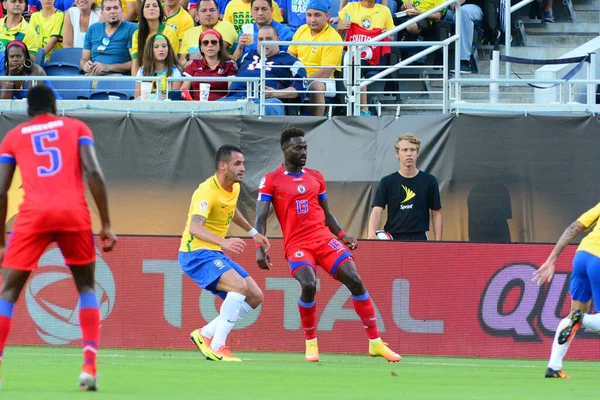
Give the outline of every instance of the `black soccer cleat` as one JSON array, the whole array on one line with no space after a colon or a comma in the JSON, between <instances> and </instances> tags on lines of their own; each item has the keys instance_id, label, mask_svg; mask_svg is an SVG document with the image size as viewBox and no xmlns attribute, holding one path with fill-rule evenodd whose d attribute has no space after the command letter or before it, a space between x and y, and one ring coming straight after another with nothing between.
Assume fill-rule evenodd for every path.
<instances>
[{"instance_id":1,"label":"black soccer cleat","mask_svg":"<svg viewBox=\"0 0 600 400\"><path fill-rule=\"evenodd\" d=\"M545 378L555 378L570 379L571 377L567 375L561 370L552 370L554 369L548 367L545 374Z\"/></svg>"},{"instance_id":2,"label":"black soccer cleat","mask_svg":"<svg viewBox=\"0 0 600 400\"><path fill-rule=\"evenodd\" d=\"M561 331L557 339L558 344L562 345L569 341L574 336L581 326L584 313L580 310L575 310L571 315L571 320L568 326Z\"/></svg>"}]
</instances>

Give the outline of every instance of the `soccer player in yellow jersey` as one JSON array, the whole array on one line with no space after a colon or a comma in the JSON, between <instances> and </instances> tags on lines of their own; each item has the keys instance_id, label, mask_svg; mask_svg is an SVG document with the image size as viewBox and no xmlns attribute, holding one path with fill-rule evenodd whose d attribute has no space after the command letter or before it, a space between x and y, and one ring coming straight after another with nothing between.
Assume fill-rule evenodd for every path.
<instances>
[{"instance_id":1,"label":"soccer player in yellow jersey","mask_svg":"<svg viewBox=\"0 0 600 400\"><path fill-rule=\"evenodd\" d=\"M580 327L589 328L596 332L600 332L600 314L587 314L592 298L597 308L600 303L600 226L598 222L600 215L600 202L595 207L584 213L564 231L547 260L539 269L534 272L533 280L540 286L553 278L556 262L561 253L572 240L580 233L589 229L593 229L581 242L573 258L569 292L571 296L571 315L561 320L557 328L547 369L545 374L545 378L570 378L562 370L562 361L575 334Z\"/></svg>"},{"instance_id":2,"label":"soccer player in yellow jersey","mask_svg":"<svg viewBox=\"0 0 600 400\"><path fill-rule=\"evenodd\" d=\"M223 20L233 24L238 34L240 33L242 25L247 24L251 24L255 22L251 12L251 0L231 0L226 7ZM276 1L273 1L272 8L273 8L272 19L279 23L283 22L282 14L279 6Z\"/></svg>"},{"instance_id":3,"label":"soccer player in yellow jersey","mask_svg":"<svg viewBox=\"0 0 600 400\"><path fill-rule=\"evenodd\" d=\"M203 327L192 332L190 338L207 358L216 361L242 361L232 355L225 343L226 339L236 322L262 303L263 295L257 284L243 268L224 254L223 249L238 255L244 250L245 242L239 238L225 238L232 222L244 229L253 237L258 246L268 250L270 245L268 239L255 230L237 209L237 203L244 171L244 156L237 146L225 145L218 149L215 160L216 173L201 184L193 195L179 251L179 262L183 271L200 286L224 299L219 316Z\"/></svg>"},{"instance_id":4,"label":"soccer player in yellow jersey","mask_svg":"<svg viewBox=\"0 0 600 400\"><path fill-rule=\"evenodd\" d=\"M309 93L310 103L317 105L309 108L310 115L323 117L325 109L325 96L327 92L335 94L335 81L332 80L335 67L339 67L341 63L343 46L329 46L291 45L288 49L289 53L296 57L304 64L309 80L309 91L314 93ZM341 36L328 22L330 17L328 4L326 0L310 0L307 6L306 15L306 24L298 28L293 38L293 42L313 42L317 43L328 42L343 42Z\"/></svg>"},{"instance_id":5,"label":"soccer player in yellow jersey","mask_svg":"<svg viewBox=\"0 0 600 400\"><path fill-rule=\"evenodd\" d=\"M46 55L45 59L48 60L52 52L63 47L62 40L62 33L64 18L64 12L57 10L54 6L54 0L42 0L42 10L39 11L32 14L29 23L35 30L39 38L39 48L44 48Z\"/></svg>"}]
</instances>

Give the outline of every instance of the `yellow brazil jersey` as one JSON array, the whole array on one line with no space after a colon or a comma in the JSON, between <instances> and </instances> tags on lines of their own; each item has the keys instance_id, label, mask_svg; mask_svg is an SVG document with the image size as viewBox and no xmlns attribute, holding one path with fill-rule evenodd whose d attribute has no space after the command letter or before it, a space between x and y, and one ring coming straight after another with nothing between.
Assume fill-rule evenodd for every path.
<instances>
[{"instance_id":1,"label":"yellow brazil jersey","mask_svg":"<svg viewBox=\"0 0 600 400\"><path fill-rule=\"evenodd\" d=\"M391 30L395 27L393 21L390 10L388 7L379 4L375 4L373 8L362 7L361 2L351 2L346 5L339 13L340 20L346 20L346 15L350 14L350 21L357 24L365 29L384 28L387 30Z\"/></svg>"},{"instance_id":2,"label":"yellow brazil jersey","mask_svg":"<svg viewBox=\"0 0 600 400\"><path fill-rule=\"evenodd\" d=\"M200 25L185 32L185 34L179 48L179 54L195 54L200 51L199 44L199 38L204 29ZM221 34L223 40L229 44L228 48L232 48L232 45L236 43L239 35L236 33L235 29L231 23L224 21L220 21L212 28Z\"/></svg>"},{"instance_id":3,"label":"yellow brazil jersey","mask_svg":"<svg viewBox=\"0 0 600 400\"><path fill-rule=\"evenodd\" d=\"M129 7L135 7L136 5L136 0L121 0L121 5L123 9L123 15L126 15L127 11ZM138 19L136 18L135 18L136 20Z\"/></svg>"},{"instance_id":4,"label":"yellow brazil jersey","mask_svg":"<svg viewBox=\"0 0 600 400\"><path fill-rule=\"evenodd\" d=\"M186 10L181 6L176 13L171 16L166 18L166 21L169 26L176 31L180 44L182 40L186 31L194 27L194 22L192 18Z\"/></svg>"},{"instance_id":5,"label":"yellow brazil jersey","mask_svg":"<svg viewBox=\"0 0 600 400\"><path fill-rule=\"evenodd\" d=\"M414 7L418 8L421 12L425 12L444 2L443 0L414 0L412 3Z\"/></svg>"},{"instance_id":6,"label":"yellow brazil jersey","mask_svg":"<svg viewBox=\"0 0 600 400\"><path fill-rule=\"evenodd\" d=\"M309 68L312 66L340 66L342 58L343 46L321 46L299 45L292 45L288 47L288 52L298 58L304 64L308 78L321 68ZM311 41L316 43L329 42L342 42L343 40L337 31L329 24L320 32L316 35L313 35L309 26L305 24L300 27L293 36L293 41L297 42L306 41ZM334 76L332 71L331 77Z\"/></svg>"},{"instance_id":7,"label":"yellow brazil jersey","mask_svg":"<svg viewBox=\"0 0 600 400\"><path fill-rule=\"evenodd\" d=\"M158 34L164 35L169 41L174 50L174 54L178 54L179 44L179 40L175 31L170 26L163 22L159 27ZM132 43L131 54L132 59L138 59L138 39L139 29L134 32L132 39ZM148 38L151 36L150 34Z\"/></svg>"},{"instance_id":8,"label":"yellow brazil jersey","mask_svg":"<svg viewBox=\"0 0 600 400\"><path fill-rule=\"evenodd\" d=\"M593 229L581 242L577 250L585 251L594 255L600 258L600 226L597 222L600 217L600 203L580 216L577 221L581 223L587 229Z\"/></svg>"},{"instance_id":9,"label":"yellow brazil jersey","mask_svg":"<svg viewBox=\"0 0 600 400\"><path fill-rule=\"evenodd\" d=\"M28 49L30 54L36 55L39 47L39 40L34 28L26 22L24 18L22 18L20 23L10 30L5 23L5 17L0 20L0 52L4 52L6 47L10 41L17 40L24 42Z\"/></svg>"},{"instance_id":10,"label":"yellow brazil jersey","mask_svg":"<svg viewBox=\"0 0 600 400\"><path fill-rule=\"evenodd\" d=\"M246 3L241 0L231 0L227 5L224 13L223 20L229 22L234 26L237 33L240 33L242 25L247 24L254 23L254 20L251 14L251 2ZM276 1L272 0L273 8L272 19L279 23L283 22L282 14L279 6Z\"/></svg>"},{"instance_id":11,"label":"yellow brazil jersey","mask_svg":"<svg viewBox=\"0 0 600 400\"><path fill-rule=\"evenodd\" d=\"M222 250L220 246L200 240L189 233L190 224L193 215L198 215L206 218L204 225L210 232L222 238L226 236L231 222L236 210L240 189L239 183L235 183L232 188L231 192L222 188L216 176L212 176L198 186L192 197L185 228L183 233L180 247L180 251L185 252L190 252L198 250Z\"/></svg>"},{"instance_id":12,"label":"yellow brazil jersey","mask_svg":"<svg viewBox=\"0 0 600 400\"><path fill-rule=\"evenodd\" d=\"M39 38L39 48L44 48L47 44L51 37L58 37L58 41L51 51L47 53L45 59L48 60L52 52L63 47L62 40L62 34L64 18L64 13L59 10L55 10L53 14L48 18L43 17L43 11L36 12L31 15L29 23L35 30Z\"/></svg>"}]
</instances>

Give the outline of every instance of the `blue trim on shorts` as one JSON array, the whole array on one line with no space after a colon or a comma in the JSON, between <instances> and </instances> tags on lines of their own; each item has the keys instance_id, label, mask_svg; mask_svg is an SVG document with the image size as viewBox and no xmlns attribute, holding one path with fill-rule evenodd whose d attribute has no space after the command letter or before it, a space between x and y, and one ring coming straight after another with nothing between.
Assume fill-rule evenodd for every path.
<instances>
[{"instance_id":1,"label":"blue trim on shorts","mask_svg":"<svg viewBox=\"0 0 600 400\"><path fill-rule=\"evenodd\" d=\"M363 295L357 296L352 296L352 299L356 301L364 301L368 299L369 299L370 296L368 291L366 291Z\"/></svg>"},{"instance_id":2,"label":"blue trim on shorts","mask_svg":"<svg viewBox=\"0 0 600 400\"><path fill-rule=\"evenodd\" d=\"M345 259L352 258L352 254L350 252L346 251L342 254L341 254L335 262L332 268L331 273L332 276L336 276L335 275L339 266Z\"/></svg>"},{"instance_id":3,"label":"blue trim on shorts","mask_svg":"<svg viewBox=\"0 0 600 400\"><path fill-rule=\"evenodd\" d=\"M293 271L298 268L304 266L309 266L315 269L315 268L310 262L306 261L299 261L295 262L291 261L288 261L290 267L292 271Z\"/></svg>"},{"instance_id":4,"label":"blue trim on shorts","mask_svg":"<svg viewBox=\"0 0 600 400\"><path fill-rule=\"evenodd\" d=\"M311 308L315 306L316 302L315 300L309 303L298 300L298 305L304 308Z\"/></svg>"}]
</instances>

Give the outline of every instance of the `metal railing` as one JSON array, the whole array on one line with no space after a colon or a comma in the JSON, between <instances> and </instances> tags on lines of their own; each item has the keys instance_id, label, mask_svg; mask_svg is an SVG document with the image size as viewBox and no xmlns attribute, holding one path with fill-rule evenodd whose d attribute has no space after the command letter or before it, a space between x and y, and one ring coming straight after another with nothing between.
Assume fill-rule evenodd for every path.
<instances>
[{"instance_id":1,"label":"metal railing","mask_svg":"<svg viewBox=\"0 0 600 400\"><path fill-rule=\"evenodd\" d=\"M517 11L527 5L538 0L522 0L515 4L511 6L511 0L504 0L504 10L500 10L504 12L505 48L505 55L510 57L511 51L511 45L512 37L511 33L512 27L512 13ZM511 75L511 63L506 61L505 70L505 75L506 79L509 79Z\"/></svg>"}]
</instances>

